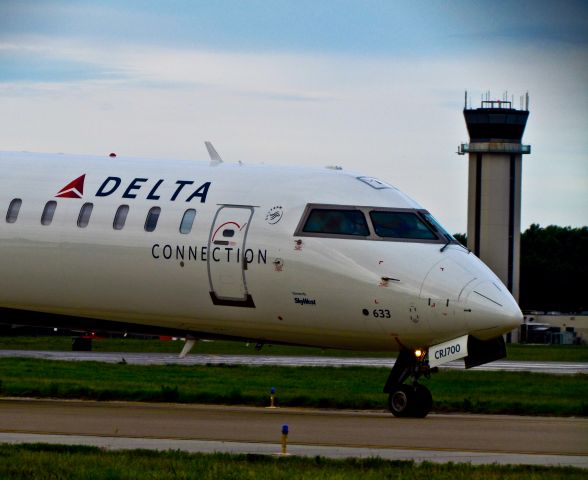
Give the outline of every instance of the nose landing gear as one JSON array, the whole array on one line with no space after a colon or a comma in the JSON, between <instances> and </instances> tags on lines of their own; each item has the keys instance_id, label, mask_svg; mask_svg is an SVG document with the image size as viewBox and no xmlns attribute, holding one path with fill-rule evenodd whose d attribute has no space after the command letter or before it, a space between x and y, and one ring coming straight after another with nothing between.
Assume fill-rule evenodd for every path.
<instances>
[{"instance_id":1,"label":"nose landing gear","mask_svg":"<svg viewBox=\"0 0 588 480\"><path fill-rule=\"evenodd\" d=\"M424 360L424 354L418 357L410 352L405 350L400 352L384 388L384 392L389 394L388 403L389 409L394 416L399 417L425 418L432 408L432 396L428 388L418 383L418 378L424 374L427 378L432 371ZM402 383L409 378L413 379L410 384Z\"/></svg>"}]
</instances>

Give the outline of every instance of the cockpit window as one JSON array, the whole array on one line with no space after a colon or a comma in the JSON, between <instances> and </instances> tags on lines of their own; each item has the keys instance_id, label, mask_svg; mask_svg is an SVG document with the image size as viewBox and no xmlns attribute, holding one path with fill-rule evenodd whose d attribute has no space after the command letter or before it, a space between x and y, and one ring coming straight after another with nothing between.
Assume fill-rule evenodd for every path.
<instances>
[{"instance_id":1,"label":"cockpit window","mask_svg":"<svg viewBox=\"0 0 588 480\"><path fill-rule=\"evenodd\" d=\"M376 234L381 237L388 238L410 239L431 240L437 240L437 237L424 221L419 218L415 212L385 211L371 211L370 215Z\"/></svg>"},{"instance_id":2,"label":"cockpit window","mask_svg":"<svg viewBox=\"0 0 588 480\"><path fill-rule=\"evenodd\" d=\"M425 219L431 226L433 229L446 239L453 242L457 242L457 240L442 227L437 221L429 212L425 211L421 211L421 213Z\"/></svg>"},{"instance_id":3,"label":"cockpit window","mask_svg":"<svg viewBox=\"0 0 588 480\"><path fill-rule=\"evenodd\" d=\"M412 208L325 204L311 203L307 206L293 235L303 237L320 237L390 242L443 244L443 249L455 241L436 221L426 210Z\"/></svg>"},{"instance_id":4,"label":"cockpit window","mask_svg":"<svg viewBox=\"0 0 588 480\"><path fill-rule=\"evenodd\" d=\"M313 209L309 214L302 232L311 233L318 233L336 235L370 236L370 234L364 214L358 210L320 209Z\"/></svg>"}]
</instances>

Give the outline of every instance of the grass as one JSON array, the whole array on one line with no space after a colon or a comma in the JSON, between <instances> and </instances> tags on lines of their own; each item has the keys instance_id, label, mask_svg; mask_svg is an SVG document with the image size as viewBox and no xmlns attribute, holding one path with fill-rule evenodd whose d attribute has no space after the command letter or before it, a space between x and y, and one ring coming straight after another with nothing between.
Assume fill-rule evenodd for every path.
<instances>
[{"instance_id":1,"label":"grass","mask_svg":"<svg viewBox=\"0 0 588 480\"><path fill-rule=\"evenodd\" d=\"M327 350L310 347L301 347L270 345L266 345L259 351L255 349L255 345L242 342L217 341L213 342L200 342L193 348L193 353L210 354L257 355L261 356L278 355L330 356L345 357L395 357L397 353L367 352L356 352L344 350ZM507 349L507 359L512 360L541 361L565 361L588 362L588 346L564 345L530 345L508 344ZM179 353L183 346L183 341L173 341L122 339L113 338L93 340L93 350L97 352L142 352ZM71 338L58 336L26 337L16 337L0 336L0 350L6 349L67 351L71 350Z\"/></svg>"},{"instance_id":2,"label":"grass","mask_svg":"<svg viewBox=\"0 0 588 480\"><path fill-rule=\"evenodd\" d=\"M521 361L547 361L570 362L588 362L588 346L584 345L536 345L514 344L509 344L507 347L507 359Z\"/></svg>"},{"instance_id":3,"label":"grass","mask_svg":"<svg viewBox=\"0 0 588 480\"><path fill-rule=\"evenodd\" d=\"M333 479L342 480L359 478L363 480L432 478L442 480L515 479L519 480L552 479L578 480L585 478L586 470L569 467L507 466L492 465L474 466L467 464L438 464L428 463L416 464L410 461L390 461L373 458L334 460L318 457L311 458L299 457L276 458L272 456L187 453L176 451L157 452L144 450L106 451L93 447L26 444L22 445L0 445L0 478L8 480L27 478L27 480L89 478L97 480L128 479L224 479L287 480L310 479Z\"/></svg>"},{"instance_id":4,"label":"grass","mask_svg":"<svg viewBox=\"0 0 588 480\"><path fill-rule=\"evenodd\" d=\"M547 415L588 416L588 375L566 376L524 372L445 371L444 371L433 376L429 384L435 400L435 410L447 412L461 411L476 413L499 413L525 415Z\"/></svg>"},{"instance_id":5,"label":"grass","mask_svg":"<svg viewBox=\"0 0 588 480\"><path fill-rule=\"evenodd\" d=\"M94 399L99 400L157 401L189 403L234 404L260 406L269 405L269 388L276 387L278 405L323 408L368 409L386 409L386 395L380 392L390 371L384 368L348 367L343 368L321 367L259 367L216 365L197 366L159 365L146 366L109 364L94 362L72 362L11 358L0 359L0 395L15 396ZM433 410L440 412L460 412L559 415L588 415L588 375L562 376L534 373L443 370L423 382L431 389L435 402Z\"/></svg>"}]
</instances>

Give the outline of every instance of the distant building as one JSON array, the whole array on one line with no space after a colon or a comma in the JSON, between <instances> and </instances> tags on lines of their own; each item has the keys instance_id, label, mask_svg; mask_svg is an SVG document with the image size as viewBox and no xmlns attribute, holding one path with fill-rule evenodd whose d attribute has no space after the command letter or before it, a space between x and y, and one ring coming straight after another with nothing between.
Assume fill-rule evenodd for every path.
<instances>
[{"instance_id":1,"label":"distant building","mask_svg":"<svg viewBox=\"0 0 588 480\"><path fill-rule=\"evenodd\" d=\"M588 344L588 314L572 315L559 313L561 312L528 312L524 317L524 322L520 329L520 343L561 344Z\"/></svg>"}]
</instances>

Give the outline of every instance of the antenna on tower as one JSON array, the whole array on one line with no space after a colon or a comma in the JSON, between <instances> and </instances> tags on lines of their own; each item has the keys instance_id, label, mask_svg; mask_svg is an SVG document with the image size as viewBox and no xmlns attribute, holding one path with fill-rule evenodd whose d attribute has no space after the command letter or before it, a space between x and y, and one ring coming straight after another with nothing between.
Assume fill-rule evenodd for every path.
<instances>
[{"instance_id":1,"label":"antenna on tower","mask_svg":"<svg viewBox=\"0 0 588 480\"><path fill-rule=\"evenodd\" d=\"M529 94L530 93L526 92L525 97L525 110L528 111L529 109Z\"/></svg>"},{"instance_id":2,"label":"antenna on tower","mask_svg":"<svg viewBox=\"0 0 588 480\"><path fill-rule=\"evenodd\" d=\"M467 90L465 90L464 109L467 109L467 99L468 95L467 94Z\"/></svg>"}]
</instances>

